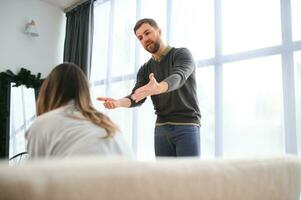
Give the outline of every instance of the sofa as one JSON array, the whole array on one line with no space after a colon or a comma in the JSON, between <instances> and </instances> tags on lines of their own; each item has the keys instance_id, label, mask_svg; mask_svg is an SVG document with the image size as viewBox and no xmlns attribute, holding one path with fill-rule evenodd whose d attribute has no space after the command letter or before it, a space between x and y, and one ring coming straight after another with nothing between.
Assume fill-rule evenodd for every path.
<instances>
[{"instance_id":1,"label":"sofa","mask_svg":"<svg viewBox=\"0 0 301 200\"><path fill-rule=\"evenodd\" d=\"M154 161L138 161L119 158L98 158L94 157L42 160L31 161L17 166L10 166L3 160L0 165L0 200L104 200L299 200L301 189L301 160L297 156L286 156L237 159L222 159L204 160L193 158L169 159L158 159Z\"/></svg>"}]
</instances>

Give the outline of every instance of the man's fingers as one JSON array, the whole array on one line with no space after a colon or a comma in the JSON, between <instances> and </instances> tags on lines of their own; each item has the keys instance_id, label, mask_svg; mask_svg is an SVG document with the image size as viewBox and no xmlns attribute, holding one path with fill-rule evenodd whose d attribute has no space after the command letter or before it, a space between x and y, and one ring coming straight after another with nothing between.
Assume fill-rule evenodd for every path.
<instances>
[{"instance_id":1,"label":"man's fingers","mask_svg":"<svg viewBox=\"0 0 301 200\"><path fill-rule=\"evenodd\" d=\"M113 103L115 102L107 101L102 104L108 109L112 109L116 108L115 104Z\"/></svg>"},{"instance_id":2,"label":"man's fingers","mask_svg":"<svg viewBox=\"0 0 301 200\"><path fill-rule=\"evenodd\" d=\"M146 92L148 89L146 86L143 86L135 90L134 94L138 94Z\"/></svg>"},{"instance_id":3,"label":"man's fingers","mask_svg":"<svg viewBox=\"0 0 301 200\"><path fill-rule=\"evenodd\" d=\"M150 73L149 78L150 80L154 78L154 74L152 73Z\"/></svg>"},{"instance_id":4,"label":"man's fingers","mask_svg":"<svg viewBox=\"0 0 301 200\"><path fill-rule=\"evenodd\" d=\"M133 100L137 102L147 97L148 96L152 95L152 89L154 88L152 88L155 83L153 83L157 81L156 80L153 73L152 72L149 76L150 82L147 84L135 90L134 94L131 97Z\"/></svg>"},{"instance_id":5,"label":"man's fingers","mask_svg":"<svg viewBox=\"0 0 301 200\"><path fill-rule=\"evenodd\" d=\"M154 83L155 81L156 83L156 80L153 73L152 72L149 76L150 82L147 84L135 90L134 94L135 94L134 96L142 94L142 95L146 95L143 97L149 96L147 95L151 95L152 91L152 87Z\"/></svg>"},{"instance_id":6,"label":"man's fingers","mask_svg":"<svg viewBox=\"0 0 301 200\"><path fill-rule=\"evenodd\" d=\"M134 101L137 103L143 99L145 98L139 98Z\"/></svg>"},{"instance_id":7,"label":"man's fingers","mask_svg":"<svg viewBox=\"0 0 301 200\"><path fill-rule=\"evenodd\" d=\"M156 83L157 81L153 73L152 72L149 76L149 79L152 84Z\"/></svg>"},{"instance_id":8,"label":"man's fingers","mask_svg":"<svg viewBox=\"0 0 301 200\"><path fill-rule=\"evenodd\" d=\"M115 99L106 97L97 97L97 100L102 101L115 101Z\"/></svg>"},{"instance_id":9,"label":"man's fingers","mask_svg":"<svg viewBox=\"0 0 301 200\"><path fill-rule=\"evenodd\" d=\"M137 102L137 99L139 101L147 97L149 95L145 92L143 92L137 93L135 92L131 97L133 100Z\"/></svg>"},{"instance_id":10,"label":"man's fingers","mask_svg":"<svg viewBox=\"0 0 301 200\"><path fill-rule=\"evenodd\" d=\"M99 101L103 101L103 103L104 107L108 109L112 109L116 108L116 103L114 99L105 97L97 97L98 102Z\"/></svg>"},{"instance_id":11,"label":"man's fingers","mask_svg":"<svg viewBox=\"0 0 301 200\"><path fill-rule=\"evenodd\" d=\"M132 95L131 97L136 103L140 101L146 97L147 96L136 95Z\"/></svg>"},{"instance_id":12,"label":"man's fingers","mask_svg":"<svg viewBox=\"0 0 301 200\"><path fill-rule=\"evenodd\" d=\"M145 88L144 90L144 87L140 87L142 88L137 89L132 96L132 99L135 100L139 98L146 98L144 97L148 96L148 92Z\"/></svg>"},{"instance_id":13,"label":"man's fingers","mask_svg":"<svg viewBox=\"0 0 301 200\"><path fill-rule=\"evenodd\" d=\"M97 100L100 101L107 101L109 99L105 97L97 97Z\"/></svg>"}]
</instances>

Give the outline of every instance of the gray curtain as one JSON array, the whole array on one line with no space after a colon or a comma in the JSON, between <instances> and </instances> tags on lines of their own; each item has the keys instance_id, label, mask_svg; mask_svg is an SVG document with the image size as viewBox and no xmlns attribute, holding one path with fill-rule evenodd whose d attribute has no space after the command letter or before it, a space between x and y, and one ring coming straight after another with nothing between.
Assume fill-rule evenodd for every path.
<instances>
[{"instance_id":1,"label":"gray curtain","mask_svg":"<svg viewBox=\"0 0 301 200\"><path fill-rule=\"evenodd\" d=\"M94 0L88 0L65 14L67 19L66 24L66 31L64 49L64 62L71 62L76 64L80 66L83 71L89 79L90 74L90 70L92 53L93 28L93 12L94 8L93 4Z\"/></svg>"}]
</instances>

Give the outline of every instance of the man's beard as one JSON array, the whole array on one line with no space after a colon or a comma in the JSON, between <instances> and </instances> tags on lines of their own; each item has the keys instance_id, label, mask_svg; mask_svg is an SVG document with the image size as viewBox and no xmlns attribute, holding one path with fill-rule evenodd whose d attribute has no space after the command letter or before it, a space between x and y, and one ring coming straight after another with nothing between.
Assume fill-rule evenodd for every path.
<instances>
[{"instance_id":1,"label":"man's beard","mask_svg":"<svg viewBox=\"0 0 301 200\"><path fill-rule=\"evenodd\" d=\"M147 46L145 49L149 52L153 54L159 51L160 47L160 43L157 41L158 42L154 42Z\"/></svg>"}]
</instances>

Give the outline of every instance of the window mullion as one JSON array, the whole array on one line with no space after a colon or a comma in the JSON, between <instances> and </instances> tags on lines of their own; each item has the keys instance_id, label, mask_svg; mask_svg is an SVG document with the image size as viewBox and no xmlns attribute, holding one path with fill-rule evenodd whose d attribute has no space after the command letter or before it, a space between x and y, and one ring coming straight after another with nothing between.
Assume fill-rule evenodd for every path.
<instances>
[{"instance_id":1,"label":"window mullion","mask_svg":"<svg viewBox=\"0 0 301 200\"><path fill-rule=\"evenodd\" d=\"M283 89L283 93L284 115L284 123L285 145L285 153L293 154L297 154L297 146L296 123L296 118L295 93L294 76L293 53L292 33L291 16L291 4L290 0L281 0L281 7L282 41L283 48L282 55L282 67Z\"/></svg>"},{"instance_id":2,"label":"window mullion","mask_svg":"<svg viewBox=\"0 0 301 200\"><path fill-rule=\"evenodd\" d=\"M214 10L215 18L215 67L214 65L215 73L215 126L215 155L216 157L224 155L223 154L223 133L222 116L222 105L223 97L222 92L223 94L222 85L223 80L222 77L222 63L220 62L222 59L222 0L215 0Z\"/></svg>"}]
</instances>

